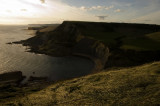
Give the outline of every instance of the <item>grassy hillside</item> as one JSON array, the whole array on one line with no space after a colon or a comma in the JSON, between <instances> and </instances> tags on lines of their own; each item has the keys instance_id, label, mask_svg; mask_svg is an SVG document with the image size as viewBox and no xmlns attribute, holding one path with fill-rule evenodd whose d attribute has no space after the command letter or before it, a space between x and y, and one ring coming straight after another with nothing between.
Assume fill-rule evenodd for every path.
<instances>
[{"instance_id":1,"label":"grassy hillside","mask_svg":"<svg viewBox=\"0 0 160 106\"><path fill-rule=\"evenodd\" d=\"M151 33L146 35L147 37L155 41L160 42L160 32L154 32L156 33Z\"/></svg>"},{"instance_id":2,"label":"grassy hillside","mask_svg":"<svg viewBox=\"0 0 160 106\"><path fill-rule=\"evenodd\" d=\"M160 103L160 67L160 62L153 62L155 63L146 64L144 65L131 68L121 69L104 70L104 71L96 74L90 75L84 77L72 79L73 80L64 81L57 83L54 84L38 92L28 95L25 96L21 98L15 98L11 100L10 101L6 99L5 101L1 102L0 103L2 105L9 105L14 106L19 105L30 106L34 105L35 106L42 106L63 105L128 105L159 105Z\"/></svg>"},{"instance_id":3,"label":"grassy hillside","mask_svg":"<svg viewBox=\"0 0 160 106\"><path fill-rule=\"evenodd\" d=\"M160 35L159 30L160 32L160 26L158 25L139 24L119 23L104 23L84 22L67 22L74 25L75 25L81 34L87 37L96 39L101 41L108 46L110 51L110 55L109 59L106 64L106 68L111 67L124 67L140 65L149 62L160 60L160 55L159 57L160 49Z\"/></svg>"},{"instance_id":4,"label":"grassy hillside","mask_svg":"<svg viewBox=\"0 0 160 106\"><path fill-rule=\"evenodd\" d=\"M119 23L102 23L84 22L71 22L71 23L76 25L82 34L83 35L97 39L103 42L111 48L115 47L117 48L121 47L120 48L126 50L144 51L147 51L152 50L152 51L156 50L160 50L160 42L156 42L158 41L155 39L159 38L160 34L158 31L160 30L160 26L156 25L138 24ZM150 39L153 38L154 37L154 39ZM153 37L151 37L152 35ZM149 36L146 36L147 35Z\"/></svg>"},{"instance_id":5,"label":"grassy hillside","mask_svg":"<svg viewBox=\"0 0 160 106\"><path fill-rule=\"evenodd\" d=\"M76 45L80 44L82 48L89 44L93 49L93 44L88 42L88 39L86 44L81 41L91 38L93 41L102 42L109 47L110 51L109 59L106 63L106 69L105 69L98 73L86 76L65 81L60 81L50 85L49 84L45 85L40 83L37 85L28 86L20 88L16 86L12 86L8 88L4 85L0 86L2 88L0 96L3 99L0 99L0 104L3 105L19 106L24 105L28 106L33 105L37 106L68 105L160 105L160 62L153 62L160 60L160 26L156 25L136 24L114 23L106 23L84 22L65 22L61 25L55 29L51 27L46 28L39 31L36 36L26 41L24 44L29 45L34 49L36 49L32 51L37 51L41 53L44 53L55 56L54 52L59 54L68 53L72 52L74 47L78 49ZM96 49L98 50L105 51L102 49ZM145 64L141 66L137 66L141 64ZM131 68L124 68L126 66ZM88 49L84 50L87 51ZM136 67L129 67L134 66Z\"/></svg>"},{"instance_id":6,"label":"grassy hillside","mask_svg":"<svg viewBox=\"0 0 160 106\"><path fill-rule=\"evenodd\" d=\"M127 37L122 39L124 40L122 40L124 44L120 47L123 49L131 49L139 51L149 51L149 50L153 51L160 50L160 34L159 32L155 32L153 33L145 34L144 36L136 37L132 36L134 37Z\"/></svg>"},{"instance_id":7,"label":"grassy hillside","mask_svg":"<svg viewBox=\"0 0 160 106\"><path fill-rule=\"evenodd\" d=\"M49 26L38 31L42 33L44 32L47 32L55 30L59 25L60 24L54 24L56 25Z\"/></svg>"}]
</instances>

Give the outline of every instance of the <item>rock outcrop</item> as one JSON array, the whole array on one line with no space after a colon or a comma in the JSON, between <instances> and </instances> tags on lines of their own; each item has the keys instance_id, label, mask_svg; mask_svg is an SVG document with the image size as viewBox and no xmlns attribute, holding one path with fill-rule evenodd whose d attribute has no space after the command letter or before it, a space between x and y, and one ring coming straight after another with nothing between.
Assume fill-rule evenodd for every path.
<instances>
[{"instance_id":1,"label":"rock outcrop","mask_svg":"<svg viewBox=\"0 0 160 106\"><path fill-rule=\"evenodd\" d=\"M109 54L109 50L108 47L107 47L101 42L97 40L89 38L84 38L80 40L73 48L72 54L82 56L87 57L94 61L96 65L95 68L95 70L98 70L104 68L104 66L108 59Z\"/></svg>"},{"instance_id":2,"label":"rock outcrop","mask_svg":"<svg viewBox=\"0 0 160 106\"><path fill-rule=\"evenodd\" d=\"M81 29L76 23L77 22L66 22L68 21L64 22L54 30L43 32L40 30L37 31L36 36L24 41L22 41L23 44L31 47L31 51L41 53L50 55L55 56L60 56L75 55L89 58L95 62L95 70L99 70L103 69L105 64L107 61L109 54L109 49L101 42L95 39L84 36Z\"/></svg>"},{"instance_id":3,"label":"rock outcrop","mask_svg":"<svg viewBox=\"0 0 160 106\"><path fill-rule=\"evenodd\" d=\"M24 78L24 76L23 76L21 71L17 71L13 72L10 72L2 74L0 74L0 82L9 81L19 82L23 80Z\"/></svg>"},{"instance_id":4,"label":"rock outcrop","mask_svg":"<svg viewBox=\"0 0 160 106\"><path fill-rule=\"evenodd\" d=\"M154 33L158 31L160 31L160 26L158 25L143 24L125 23L114 23L92 22L83 22L69 21L65 21L60 25L56 27L58 28L49 27L42 29L38 30L35 36L27 40L20 42L25 45L30 46L32 52L41 53L54 56L60 56L77 55L90 58L91 59L95 62L96 66L98 66L97 70L99 69L103 69L105 63L106 63L105 67L126 67L144 64L145 63L149 61L151 62L160 59L159 56L157 56L160 52L158 48L160 47L159 43L156 41L154 41L146 36L146 34ZM151 56L146 55L148 51L150 55ZM138 41L136 44L136 39L138 39ZM156 54L157 55L155 57L154 54ZM146 58L146 57L150 57L151 58ZM152 52L154 51L155 53Z\"/></svg>"}]
</instances>

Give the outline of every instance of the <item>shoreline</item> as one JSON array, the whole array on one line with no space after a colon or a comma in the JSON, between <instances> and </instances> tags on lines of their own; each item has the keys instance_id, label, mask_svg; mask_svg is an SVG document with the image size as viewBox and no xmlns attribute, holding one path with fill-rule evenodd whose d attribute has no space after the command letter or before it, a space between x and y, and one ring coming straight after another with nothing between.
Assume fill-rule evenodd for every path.
<instances>
[{"instance_id":1,"label":"shoreline","mask_svg":"<svg viewBox=\"0 0 160 106\"><path fill-rule=\"evenodd\" d=\"M128 50L124 51L115 47L116 51L115 55L111 50L112 55L108 54L109 60L105 58L103 62L103 59L105 50L110 53L108 48L108 50L96 40L84 38L77 42L70 52L65 52L60 55L67 56L74 56L79 57L86 58L90 60L94 63L93 72L80 77L71 78L54 81L47 81L45 77L36 77L30 76L31 80L27 82L27 83L23 85L17 82L17 80L13 82L10 80L4 84L0 82L0 90L3 94L0 94L0 102L5 100L8 104L10 99L14 98L16 102L13 101L13 104L24 104L28 102L37 103L41 104L41 100L45 100L48 102L50 99L50 102L56 105L61 103L65 105L70 102L76 102L80 104L86 99L83 103L93 102L93 104L97 103L97 99L101 103L109 103L108 100L114 100L109 104L115 105L114 103L118 102L119 104L126 103L126 104L134 102L138 104L143 102L140 101L147 101L151 99L150 97L154 97L154 99L158 101L158 97L159 91L158 92L160 82L159 81L159 70L160 62L156 62L152 63L151 61L156 59L153 57L157 57L157 61L159 59L159 55L160 51L155 51L155 53L151 51L139 51L141 52L131 50L131 51ZM27 52L38 53L53 56L52 52L48 51L51 48L47 41L46 44L44 42L41 44L49 45L49 46L39 45L35 45L39 40L43 40L41 35L35 35L35 37L28 40L17 42L17 44L21 44L24 46L30 46L32 50ZM129 63L125 65L129 68L123 67L116 69L106 69L102 71L102 67L107 63L106 62L114 68L117 64L113 63L119 62L122 67L124 62ZM58 42L57 47L55 51L58 50L58 53L63 51L61 47L59 51L59 44L60 45L66 47L68 46L60 44L64 43ZM131 61L135 66L131 68L128 57L135 60ZM20 77L16 77L16 75L12 74L12 76L21 79L23 73L19 72ZM51 46L55 44L55 42L51 42ZM39 46L44 47L41 49L36 47ZM139 66L140 62L145 65ZM135 101L140 97L139 102ZM57 38L56 41L62 41ZM153 90L156 92L147 92ZM34 43L35 39L38 41ZM88 43L91 46L87 46ZM104 52L98 52L102 50ZM138 58L141 61L137 61ZM145 97L149 93L151 94ZM121 44L122 42L117 41ZM75 29L74 27L70 29ZM74 97L76 99L71 99ZM118 59L118 61L114 61ZM139 62L138 64L135 62ZM95 100L94 102L91 100ZM1 73L0 76L1 79Z\"/></svg>"}]
</instances>

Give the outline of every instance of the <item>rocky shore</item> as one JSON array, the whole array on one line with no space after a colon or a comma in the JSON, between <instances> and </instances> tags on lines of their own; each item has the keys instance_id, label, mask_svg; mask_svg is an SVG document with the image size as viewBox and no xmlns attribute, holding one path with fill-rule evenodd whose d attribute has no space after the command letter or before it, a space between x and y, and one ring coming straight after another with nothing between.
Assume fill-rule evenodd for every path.
<instances>
[{"instance_id":1,"label":"rocky shore","mask_svg":"<svg viewBox=\"0 0 160 106\"><path fill-rule=\"evenodd\" d=\"M20 83L25 77L26 76L23 76L21 71L13 71L15 72L11 72L0 74L0 82L8 82L8 81Z\"/></svg>"}]
</instances>

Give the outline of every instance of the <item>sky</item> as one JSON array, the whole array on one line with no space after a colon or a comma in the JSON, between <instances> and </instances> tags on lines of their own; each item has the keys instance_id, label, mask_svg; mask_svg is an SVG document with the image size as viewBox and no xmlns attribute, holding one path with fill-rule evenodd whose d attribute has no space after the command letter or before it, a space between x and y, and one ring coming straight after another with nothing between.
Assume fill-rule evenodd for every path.
<instances>
[{"instance_id":1,"label":"sky","mask_svg":"<svg viewBox=\"0 0 160 106\"><path fill-rule=\"evenodd\" d=\"M160 0L0 0L0 24L46 24L57 23L61 23L64 21L71 21L69 20L78 21L85 21L106 22L115 22L136 23L156 24L160 24Z\"/></svg>"}]
</instances>

